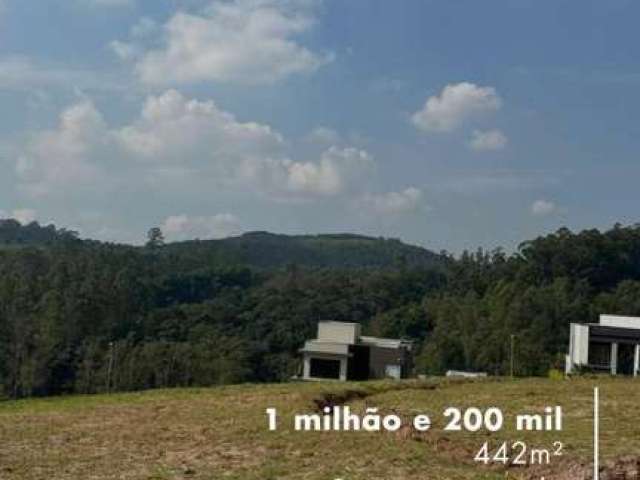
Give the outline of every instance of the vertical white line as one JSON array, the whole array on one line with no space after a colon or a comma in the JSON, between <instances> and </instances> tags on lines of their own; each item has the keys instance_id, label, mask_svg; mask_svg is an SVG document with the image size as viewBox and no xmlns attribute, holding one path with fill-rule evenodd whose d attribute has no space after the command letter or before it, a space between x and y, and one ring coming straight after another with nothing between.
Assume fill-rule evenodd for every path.
<instances>
[{"instance_id":1,"label":"vertical white line","mask_svg":"<svg viewBox=\"0 0 640 480\"><path fill-rule=\"evenodd\" d=\"M594 456L593 465L594 471L593 476L593 480L599 480L599 388L594 386L594 395L593 399L594 403L593 432L594 438Z\"/></svg>"}]
</instances>

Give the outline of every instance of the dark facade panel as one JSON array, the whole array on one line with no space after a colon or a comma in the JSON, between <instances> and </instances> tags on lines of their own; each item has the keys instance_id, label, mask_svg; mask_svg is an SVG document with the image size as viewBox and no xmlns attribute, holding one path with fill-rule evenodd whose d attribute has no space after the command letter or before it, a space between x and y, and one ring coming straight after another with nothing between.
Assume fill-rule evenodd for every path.
<instances>
[{"instance_id":1,"label":"dark facade panel","mask_svg":"<svg viewBox=\"0 0 640 480\"><path fill-rule=\"evenodd\" d=\"M370 349L370 374L371 378L385 378L387 374L386 369L388 365L398 365L401 369L401 377L405 378L409 376L411 369L410 360L410 356L407 350L403 348L396 349L394 348L387 348L372 346Z\"/></svg>"},{"instance_id":2,"label":"dark facade panel","mask_svg":"<svg viewBox=\"0 0 640 480\"><path fill-rule=\"evenodd\" d=\"M340 361L338 360L315 358L310 358L310 376L315 378L340 379Z\"/></svg>"},{"instance_id":3,"label":"dark facade panel","mask_svg":"<svg viewBox=\"0 0 640 480\"><path fill-rule=\"evenodd\" d=\"M370 371L370 347L365 345L349 345L349 352L351 356L348 361L347 378L349 380L365 380L369 379Z\"/></svg>"},{"instance_id":4,"label":"dark facade panel","mask_svg":"<svg viewBox=\"0 0 640 480\"><path fill-rule=\"evenodd\" d=\"M635 344L640 342L640 330L636 329L631 329L618 327L600 326L593 325L589 327L590 342L611 342Z\"/></svg>"},{"instance_id":5,"label":"dark facade panel","mask_svg":"<svg viewBox=\"0 0 640 480\"><path fill-rule=\"evenodd\" d=\"M588 360L588 364L594 368L610 369L611 353L611 343L594 340L589 343Z\"/></svg>"}]
</instances>

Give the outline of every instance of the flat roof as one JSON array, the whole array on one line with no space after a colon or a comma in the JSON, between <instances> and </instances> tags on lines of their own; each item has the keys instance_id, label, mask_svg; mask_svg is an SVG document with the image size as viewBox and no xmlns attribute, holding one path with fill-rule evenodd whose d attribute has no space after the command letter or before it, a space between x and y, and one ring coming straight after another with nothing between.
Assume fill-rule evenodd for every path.
<instances>
[{"instance_id":1,"label":"flat roof","mask_svg":"<svg viewBox=\"0 0 640 480\"><path fill-rule=\"evenodd\" d=\"M385 348L399 348L403 345L410 343L403 340L377 337L365 336L360 337L361 342L365 344L372 345Z\"/></svg>"},{"instance_id":2,"label":"flat roof","mask_svg":"<svg viewBox=\"0 0 640 480\"><path fill-rule=\"evenodd\" d=\"M346 349L345 353L348 353L348 346L353 345L357 345L374 346L382 348L389 348L398 349L404 346L411 345L412 342L401 339L386 338L360 335L356 337L356 341L353 343L338 342L334 340L321 338L310 339L306 341L305 346L299 351L304 352L318 352L327 351L332 349L338 355L337 351ZM320 320L317 324L323 324L360 327L362 325L357 322L347 322L331 320Z\"/></svg>"}]
</instances>

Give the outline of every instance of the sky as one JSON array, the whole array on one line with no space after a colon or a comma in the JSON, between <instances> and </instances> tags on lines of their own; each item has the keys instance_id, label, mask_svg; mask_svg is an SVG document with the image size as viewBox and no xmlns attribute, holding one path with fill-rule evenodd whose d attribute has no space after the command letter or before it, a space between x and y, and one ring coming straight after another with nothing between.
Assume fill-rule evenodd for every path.
<instances>
[{"instance_id":1,"label":"sky","mask_svg":"<svg viewBox=\"0 0 640 480\"><path fill-rule=\"evenodd\" d=\"M640 58L638 54L640 3L629 0L495 0L420 0L0 0L0 216L76 229L82 236L108 241L142 243L149 227L160 226L168 240L219 238L257 229L290 234L349 232L402 239L437 251L503 247L512 251L521 242L566 226L574 230L639 222Z\"/></svg>"}]
</instances>

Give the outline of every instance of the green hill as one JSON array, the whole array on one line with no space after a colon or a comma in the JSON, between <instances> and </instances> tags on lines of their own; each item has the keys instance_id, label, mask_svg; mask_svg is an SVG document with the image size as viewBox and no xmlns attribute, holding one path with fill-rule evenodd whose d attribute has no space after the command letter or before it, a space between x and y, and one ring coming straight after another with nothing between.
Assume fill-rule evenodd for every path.
<instances>
[{"instance_id":1,"label":"green hill","mask_svg":"<svg viewBox=\"0 0 640 480\"><path fill-rule=\"evenodd\" d=\"M442 256L420 247L406 244L397 239L376 238L353 234L287 235L264 232L251 232L240 236L216 240L194 240L167 244L158 252L166 257L174 257L186 268L203 265L240 265L266 269L297 265L303 267L351 268L430 267L441 265L445 262ZM49 246L72 243L95 246L101 243L91 240L79 241L76 232L58 228L53 225L44 226L34 222L24 226L14 219L0 220L0 248L16 248L28 246ZM127 249L132 247L124 245L112 245L113 248Z\"/></svg>"},{"instance_id":2,"label":"green hill","mask_svg":"<svg viewBox=\"0 0 640 480\"><path fill-rule=\"evenodd\" d=\"M43 226L35 222L24 225L13 219L0 219L0 248L36 245L40 246L58 244L66 242L70 242L77 241L77 232L64 229L58 229L53 225Z\"/></svg>"},{"instance_id":3,"label":"green hill","mask_svg":"<svg viewBox=\"0 0 640 480\"><path fill-rule=\"evenodd\" d=\"M396 239L377 238L351 234L336 234L291 236L266 232L251 232L243 235L219 240L191 241L168 244L162 249L165 254L177 255L186 261L208 259L216 263L231 263L247 265L262 268L276 268L294 264L309 267L350 268L378 268L403 266L412 267L431 267L443 264L443 257L423 248L406 244Z\"/></svg>"}]
</instances>

